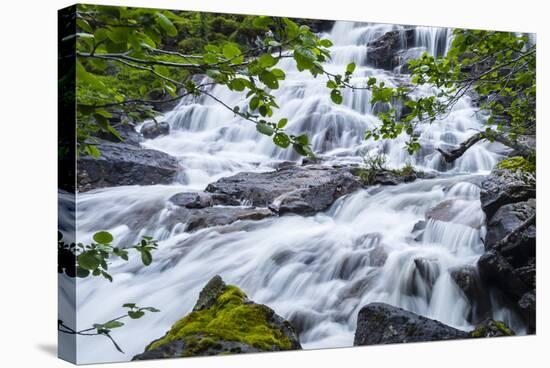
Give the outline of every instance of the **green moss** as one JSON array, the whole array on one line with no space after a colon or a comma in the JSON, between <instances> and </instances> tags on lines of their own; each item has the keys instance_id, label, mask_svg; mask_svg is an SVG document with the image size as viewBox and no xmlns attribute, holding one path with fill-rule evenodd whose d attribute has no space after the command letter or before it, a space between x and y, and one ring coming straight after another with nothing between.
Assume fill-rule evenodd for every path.
<instances>
[{"instance_id":1,"label":"green moss","mask_svg":"<svg viewBox=\"0 0 550 368\"><path fill-rule=\"evenodd\" d=\"M498 163L497 168L502 169L506 169L515 172L519 171L526 173L535 173L536 167L534 163L519 156L511 157L503 160Z\"/></svg>"},{"instance_id":2,"label":"green moss","mask_svg":"<svg viewBox=\"0 0 550 368\"><path fill-rule=\"evenodd\" d=\"M247 344L262 350L270 350L276 347L282 350L289 350L292 346L291 341L285 336L281 330L270 325L269 320L273 314L272 310L263 305L250 303L246 304L246 294L236 287L229 285L210 308L193 312L175 323L164 337L152 343L146 350L154 349L174 340L180 339L185 341L187 347L185 355L194 355L209 348L218 346L220 340L240 342Z\"/></svg>"},{"instance_id":3,"label":"green moss","mask_svg":"<svg viewBox=\"0 0 550 368\"><path fill-rule=\"evenodd\" d=\"M496 327L505 335L507 336L511 336L515 334L503 323L503 322L495 320L494 322Z\"/></svg>"}]
</instances>

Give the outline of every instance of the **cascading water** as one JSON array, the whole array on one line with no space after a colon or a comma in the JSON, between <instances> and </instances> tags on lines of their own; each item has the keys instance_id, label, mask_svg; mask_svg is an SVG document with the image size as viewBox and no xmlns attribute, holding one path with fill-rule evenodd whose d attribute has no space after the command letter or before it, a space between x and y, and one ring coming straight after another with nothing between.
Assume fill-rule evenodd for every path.
<instances>
[{"instance_id":1,"label":"cascading water","mask_svg":"<svg viewBox=\"0 0 550 368\"><path fill-rule=\"evenodd\" d=\"M488 143L476 145L452 166L445 165L434 148L463 141L483 123L466 95L443 121L421 127L422 150L412 158L403 150L404 138L382 143L363 140L365 130L379 124L369 103L371 95L367 90L345 91L343 106L333 104L323 81L297 71L289 59L282 59L278 66L286 71L287 79L274 94L281 108L273 119L289 117L287 128L291 133L308 133L315 151L328 160L341 163L361 162L361 152L384 152L391 168L411 163L421 170L445 172L441 177L397 186L366 189L339 199L328 211L308 217L293 215L243 222L186 234L181 227L167 228L162 223L174 208L168 199L177 192L204 190L205 186L221 177L244 171L269 171L278 161L299 159L291 151L276 148L269 138L260 137L251 123L243 121L208 97L184 99L166 118L172 127L169 135L146 141L142 145L177 156L185 170L185 182L164 186L134 186L100 189L78 195L77 234L79 241L88 242L95 231L107 230L113 233L118 244L128 244L147 234L161 240L153 264L143 268L137 259L111 265L114 282L95 279L78 280L78 328L84 328L119 315L122 303L131 302L158 307L163 313L152 314L112 332L128 354L118 354L103 337L78 337L78 353L80 362L126 360L143 350L146 344L162 335L177 320L190 311L201 289L212 276L219 273L227 283L238 285L256 302L267 304L295 325L305 348L351 346L358 310L369 302L386 302L463 329L471 328L468 318L470 305L449 275L453 267L474 264L483 251L484 219L479 200L479 181L499 160L498 148ZM349 61L358 64L352 83L362 85L371 75L393 87L408 77L366 66L367 43L389 31L405 29L399 26L338 22L328 36L333 42L332 61L326 65L328 71L341 73ZM417 26L414 46L436 55L445 53L450 39L450 30ZM450 203L455 220L443 222L435 218L428 219L420 241L411 231L429 210L443 201ZM218 85L210 92L229 105L247 109L247 99ZM509 311L494 305L492 313L517 328L521 328ZM413 92L419 95L431 93L430 87L422 87Z\"/></svg>"}]
</instances>

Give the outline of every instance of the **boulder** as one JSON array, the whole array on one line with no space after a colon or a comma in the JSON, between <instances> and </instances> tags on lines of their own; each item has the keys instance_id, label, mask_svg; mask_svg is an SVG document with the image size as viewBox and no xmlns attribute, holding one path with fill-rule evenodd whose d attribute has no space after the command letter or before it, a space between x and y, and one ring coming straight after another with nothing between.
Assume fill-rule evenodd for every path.
<instances>
[{"instance_id":1,"label":"boulder","mask_svg":"<svg viewBox=\"0 0 550 368\"><path fill-rule=\"evenodd\" d=\"M97 158L87 155L82 155L78 158L77 165L78 191L83 192L97 188L127 185L142 185L169 184L174 182L180 169L178 162L175 158L163 152L123 143L102 142L96 146L102 154Z\"/></svg>"},{"instance_id":2,"label":"boulder","mask_svg":"<svg viewBox=\"0 0 550 368\"><path fill-rule=\"evenodd\" d=\"M480 198L482 207L488 218L491 218L500 207L512 203L527 201L528 199L536 197L536 190L534 180L530 176L519 171L514 172L509 170L501 169L491 171L493 172L481 183L481 189Z\"/></svg>"},{"instance_id":3,"label":"boulder","mask_svg":"<svg viewBox=\"0 0 550 368\"><path fill-rule=\"evenodd\" d=\"M169 198L169 201L178 206L185 207L190 209L199 208L211 207L214 202L211 195L207 193L187 192L181 192L183 193L178 193Z\"/></svg>"},{"instance_id":4,"label":"boulder","mask_svg":"<svg viewBox=\"0 0 550 368\"><path fill-rule=\"evenodd\" d=\"M475 216L466 217L461 214L465 207L465 201L458 199L449 199L441 202L427 211L424 217L428 220L432 219L437 221L448 222L469 226L475 229L479 229L483 225L481 217Z\"/></svg>"},{"instance_id":5,"label":"boulder","mask_svg":"<svg viewBox=\"0 0 550 368\"><path fill-rule=\"evenodd\" d=\"M402 58L398 51L400 51L407 48L407 45L412 45L414 42L414 29L410 29L389 31L377 39L367 44L367 64L371 65L375 67L390 70L397 66Z\"/></svg>"},{"instance_id":6,"label":"boulder","mask_svg":"<svg viewBox=\"0 0 550 368\"><path fill-rule=\"evenodd\" d=\"M184 224L186 232L191 232L210 227L227 225L240 220L260 220L274 215L269 209L265 208L227 206L225 207L216 207L194 208L179 207L171 211L163 221L163 225L170 228L178 224Z\"/></svg>"},{"instance_id":7,"label":"boulder","mask_svg":"<svg viewBox=\"0 0 550 368\"><path fill-rule=\"evenodd\" d=\"M491 285L495 286L513 299L517 300L517 299L530 290L530 286L525 283L511 264L497 251L493 249L488 251L479 258L478 263L478 267L481 279Z\"/></svg>"},{"instance_id":8,"label":"boulder","mask_svg":"<svg viewBox=\"0 0 550 368\"><path fill-rule=\"evenodd\" d=\"M527 201L509 204L500 207L487 223L487 233L485 241L485 249L493 249L496 245L504 256L513 256L516 264L523 258L527 258L534 257L536 248L536 229L534 224L522 231L512 238L508 238L505 244L497 244L517 229L527 220L532 216L536 214L536 200L533 198Z\"/></svg>"},{"instance_id":9,"label":"boulder","mask_svg":"<svg viewBox=\"0 0 550 368\"><path fill-rule=\"evenodd\" d=\"M467 319L471 323L476 323L485 319L491 315L491 303L487 293L483 286L476 267L467 265L465 266L460 266L450 269L450 275L456 284L470 303L470 311Z\"/></svg>"},{"instance_id":10,"label":"boulder","mask_svg":"<svg viewBox=\"0 0 550 368\"><path fill-rule=\"evenodd\" d=\"M207 186L206 192L216 195L220 198L224 197L232 202L236 201L262 207L268 206L274 211L280 214L289 213L295 213L307 215L327 209L336 199L360 188L361 184L347 169L318 165L294 166L284 167L277 171L260 173L250 172L239 173L230 177L223 178Z\"/></svg>"},{"instance_id":11,"label":"boulder","mask_svg":"<svg viewBox=\"0 0 550 368\"><path fill-rule=\"evenodd\" d=\"M536 329L536 292L537 291L533 290L526 293L519 299L518 303L518 308L527 325L527 333L535 333Z\"/></svg>"},{"instance_id":12,"label":"boulder","mask_svg":"<svg viewBox=\"0 0 550 368\"><path fill-rule=\"evenodd\" d=\"M144 352L135 356L131 360L142 360L188 356L200 356L241 353L292 350L301 349L299 337L291 323L275 313L272 309L265 305L255 303L247 298L245 293L235 286L225 284L220 276L214 276L200 293L199 298L192 312L175 323L163 337L153 341L146 347Z\"/></svg>"},{"instance_id":13,"label":"boulder","mask_svg":"<svg viewBox=\"0 0 550 368\"><path fill-rule=\"evenodd\" d=\"M473 330L469 332L469 337L475 338L490 337L515 336L515 332L506 326L503 322L491 319L487 319L477 325Z\"/></svg>"},{"instance_id":14,"label":"boulder","mask_svg":"<svg viewBox=\"0 0 550 368\"><path fill-rule=\"evenodd\" d=\"M400 308L383 303L372 303L363 307L358 314L357 327L355 334L354 345L370 345L415 342L468 338L468 333L446 325L438 321L424 317Z\"/></svg>"},{"instance_id":15,"label":"boulder","mask_svg":"<svg viewBox=\"0 0 550 368\"><path fill-rule=\"evenodd\" d=\"M164 135L168 135L170 131L170 125L166 122L162 122L150 121L143 124L140 131L144 138L149 139L153 139Z\"/></svg>"}]
</instances>

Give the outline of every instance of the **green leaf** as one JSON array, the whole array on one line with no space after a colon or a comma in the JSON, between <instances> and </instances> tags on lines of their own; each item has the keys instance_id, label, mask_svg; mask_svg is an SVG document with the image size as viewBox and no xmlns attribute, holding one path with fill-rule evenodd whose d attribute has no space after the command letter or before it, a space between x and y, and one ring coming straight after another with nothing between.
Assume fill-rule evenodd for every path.
<instances>
[{"instance_id":1,"label":"green leaf","mask_svg":"<svg viewBox=\"0 0 550 368\"><path fill-rule=\"evenodd\" d=\"M89 276L90 275L90 271L86 269L81 267L77 267L76 274L77 277L81 278L85 278Z\"/></svg>"},{"instance_id":2,"label":"green leaf","mask_svg":"<svg viewBox=\"0 0 550 368\"><path fill-rule=\"evenodd\" d=\"M103 328L110 329L118 328L124 326L124 323L123 323L119 321L109 321L103 325Z\"/></svg>"},{"instance_id":3,"label":"green leaf","mask_svg":"<svg viewBox=\"0 0 550 368\"><path fill-rule=\"evenodd\" d=\"M175 37L178 33L176 28L170 19L163 14L159 12L156 13L157 18L157 22L165 33L169 36Z\"/></svg>"},{"instance_id":4,"label":"green leaf","mask_svg":"<svg viewBox=\"0 0 550 368\"><path fill-rule=\"evenodd\" d=\"M277 125L277 128L282 129L287 125L288 121L288 119L284 118L282 119L280 119Z\"/></svg>"},{"instance_id":5,"label":"green leaf","mask_svg":"<svg viewBox=\"0 0 550 368\"><path fill-rule=\"evenodd\" d=\"M273 21L270 17L264 16L259 16L255 18L252 23L254 27L261 28L266 28L272 24L274 22Z\"/></svg>"},{"instance_id":6,"label":"green leaf","mask_svg":"<svg viewBox=\"0 0 550 368\"><path fill-rule=\"evenodd\" d=\"M145 310L150 312L154 312L155 313L160 312L160 310L156 308L152 307L144 307L142 308L141 309L141 310Z\"/></svg>"},{"instance_id":7,"label":"green leaf","mask_svg":"<svg viewBox=\"0 0 550 368\"><path fill-rule=\"evenodd\" d=\"M264 70L259 76L259 78L265 85L271 89L277 89L279 88L279 84L277 78L274 74L267 70Z\"/></svg>"},{"instance_id":8,"label":"green leaf","mask_svg":"<svg viewBox=\"0 0 550 368\"><path fill-rule=\"evenodd\" d=\"M152 262L152 257L151 253L147 250L143 249L145 250L141 250L141 257L142 261L145 266L149 266Z\"/></svg>"},{"instance_id":9,"label":"green leaf","mask_svg":"<svg viewBox=\"0 0 550 368\"><path fill-rule=\"evenodd\" d=\"M261 123L257 123L256 126L257 131L264 135L271 136L274 134L274 128L271 126L265 123L259 122Z\"/></svg>"},{"instance_id":10,"label":"green leaf","mask_svg":"<svg viewBox=\"0 0 550 368\"><path fill-rule=\"evenodd\" d=\"M353 63L349 63L346 68L346 72L347 74L351 74L355 71L356 67L356 64L352 62Z\"/></svg>"},{"instance_id":11,"label":"green leaf","mask_svg":"<svg viewBox=\"0 0 550 368\"><path fill-rule=\"evenodd\" d=\"M332 46L334 44L328 39L323 39L319 41L319 44L324 47L328 48Z\"/></svg>"},{"instance_id":12,"label":"green leaf","mask_svg":"<svg viewBox=\"0 0 550 368\"><path fill-rule=\"evenodd\" d=\"M129 317L133 319L138 319L142 317L145 313L142 311L129 311L128 314Z\"/></svg>"},{"instance_id":13,"label":"green leaf","mask_svg":"<svg viewBox=\"0 0 550 368\"><path fill-rule=\"evenodd\" d=\"M100 265L102 257L95 251L87 251L82 253L77 256L77 261L79 266L87 270L92 271L96 269Z\"/></svg>"},{"instance_id":14,"label":"green leaf","mask_svg":"<svg viewBox=\"0 0 550 368\"><path fill-rule=\"evenodd\" d=\"M290 144L290 140L287 134L280 132L278 133L276 133L273 138L273 142L278 146L282 148L287 148Z\"/></svg>"},{"instance_id":15,"label":"green leaf","mask_svg":"<svg viewBox=\"0 0 550 368\"><path fill-rule=\"evenodd\" d=\"M307 135L303 134L302 135L295 137L294 140L298 143L304 146L307 146L309 144L309 140Z\"/></svg>"},{"instance_id":16,"label":"green leaf","mask_svg":"<svg viewBox=\"0 0 550 368\"><path fill-rule=\"evenodd\" d=\"M278 60L273 57L272 55L268 54L263 54L258 60L260 66L264 68L269 68L277 64Z\"/></svg>"},{"instance_id":17,"label":"green leaf","mask_svg":"<svg viewBox=\"0 0 550 368\"><path fill-rule=\"evenodd\" d=\"M89 153L93 158L97 158L101 156L101 153L98 148L93 145L87 145L85 149L86 149L87 153Z\"/></svg>"},{"instance_id":18,"label":"green leaf","mask_svg":"<svg viewBox=\"0 0 550 368\"><path fill-rule=\"evenodd\" d=\"M96 232L93 236L94 241L101 244L109 244L113 241L113 237L109 232L105 231L99 231L101 232Z\"/></svg>"},{"instance_id":19,"label":"green leaf","mask_svg":"<svg viewBox=\"0 0 550 368\"><path fill-rule=\"evenodd\" d=\"M343 102L343 98L340 91L336 89L334 89L331 91L331 95L330 95L333 102L337 104L341 104Z\"/></svg>"},{"instance_id":20,"label":"green leaf","mask_svg":"<svg viewBox=\"0 0 550 368\"><path fill-rule=\"evenodd\" d=\"M134 303L126 303L121 306L124 308L132 308L136 307L136 304Z\"/></svg>"},{"instance_id":21,"label":"green leaf","mask_svg":"<svg viewBox=\"0 0 550 368\"><path fill-rule=\"evenodd\" d=\"M222 52L225 58L229 60L234 58L240 55L242 53L241 52L238 46L232 43L227 43L223 46L223 50Z\"/></svg>"},{"instance_id":22,"label":"green leaf","mask_svg":"<svg viewBox=\"0 0 550 368\"><path fill-rule=\"evenodd\" d=\"M273 68L272 70L271 68L271 73L279 80L284 80L286 76L283 70L277 68Z\"/></svg>"}]
</instances>

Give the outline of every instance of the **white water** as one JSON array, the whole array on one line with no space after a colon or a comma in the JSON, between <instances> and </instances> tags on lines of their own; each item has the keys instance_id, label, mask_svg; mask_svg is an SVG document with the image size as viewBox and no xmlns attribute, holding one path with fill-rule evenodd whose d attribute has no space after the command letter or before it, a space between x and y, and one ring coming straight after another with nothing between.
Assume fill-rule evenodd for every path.
<instances>
[{"instance_id":1,"label":"white water","mask_svg":"<svg viewBox=\"0 0 550 368\"><path fill-rule=\"evenodd\" d=\"M461 329L471 329L467 319L469 304L450 278L449 269L461 265L474 264L483 251L484 215L480 208L478 180L498 162L497 148L487 144L477 144L452 166L444 164L434 148L462 141L480 128L482 122L466 97L458 103L453 112L441 122L421 128L422 151L411 158L403 149L405 137L387 143L364 141L364 131L380 123L371 111L369 91L346 91L343 106L332 104L325 81L296 71L291 60L285 59L278 64L287 73L287 79L274 94L281 108L274 118L289 117L288 130L292 133L308 133L317 153L336 162L361 162L360 152L385 152L390 167L400 167L410 161L420 170L445 172L444 177L397 186L362 190L340 199L327 211L311 217L287 216L206 229L190 234L160 224L173 208L167 198L180 191L201 190L210 182L241 171L266 171L282 160L300 160L291 151L276 148L269 139L259 136L254 127L208 98L183 100L177 108L166 115L172 129L170 135L145 142L144 146L167 152L177 157L185 169L185 182L166 186L134 186L102 189L78 195L77 222L78 241L89 242L94 231L110 230L120 244L129 244L145 234L161 240L152 265L144 268L134 256L129 262L115 262L111 267L114 283L97 278L78 281L78 329L119 316L122 303L132 302L161 309L161 313L147 315L138 321L132 321L112 334L128 354L119 354L105 337L78 337L78 361L87 362L128 360L152 340L161 336L173 323L191 310L201 289L213 275L220 274L227 283L238 285L255 301L267 304L279 314L291 320L301 331L300 337L304 348L351 346L358 309L370 302L386 302L438 320ZM358 63L353 82L359 86L372 75L392 86L408 77L365 66L367 43L399 26L338 22L328 36L334 43L329 71L341 73L350 61ZM457 211L456 223L429 220L422 242L415 242L411 230L428 210L444 200L453 200L453 209ZM451 31L418 26L416 47L435 53L444 53ZM247 107L247 99L222 87L215 87L211 92L231 106ZM509 312L495 306L494 314L515 326L516 322ZM416 90L419 95L430 93L429 87Z\"/></svg>"}]
</instances>

